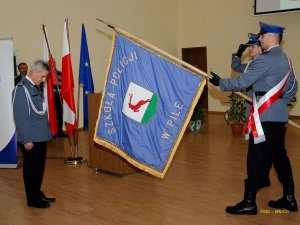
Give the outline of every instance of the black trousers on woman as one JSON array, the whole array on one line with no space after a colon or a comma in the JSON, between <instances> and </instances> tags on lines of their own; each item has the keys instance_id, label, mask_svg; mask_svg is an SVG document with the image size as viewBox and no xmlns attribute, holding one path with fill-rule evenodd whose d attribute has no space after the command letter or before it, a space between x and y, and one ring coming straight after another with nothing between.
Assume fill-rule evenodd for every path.
<instances>
[{"instance_id":1,"label":"black trousers on woman","mask_svg":"<svg viewBox=\"0 0 300 225\"><path fill-rule=\"evenodd\" d=\"M23 163L23 177L25 188L27 200L27 204L32 205L41 203L44 196L43 192L41 190L45 167L46 154L47 144L46 142L34 142L32 150L26 150L23 144L22 146L22 150L24 158Z\"/></svg>"},{"instance_id":2,"label":"black trousers on woman","mask_svg":"<svg viewBox=\"0 0 300 225\"><path fill-rule=\"evenodd\" d=\"M263 173L261 172L266 171L266 165L268 161L268 158L271 158L279 180L283 186L283 192L286 194L294 194L294 184L292 170L289 158L288 158L286 149L285 148L285 137L284 130L285 122L262 122L262 127L265 133L266 141L258 144L254 144L252 133L250 135L248 150L247 161L247 173L248 177L246 180L245 187L246 191L257 191L259 182L262 179Z\"/></svg>"}]
</instances>

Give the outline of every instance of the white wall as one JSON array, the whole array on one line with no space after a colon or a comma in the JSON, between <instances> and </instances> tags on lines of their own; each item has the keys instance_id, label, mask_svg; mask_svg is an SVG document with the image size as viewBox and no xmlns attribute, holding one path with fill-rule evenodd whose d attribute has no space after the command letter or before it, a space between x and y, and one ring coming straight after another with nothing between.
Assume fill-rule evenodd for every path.
<instances>
[{"instance_id":1,"label":"white wall","mask_svg":"<svg viewBox=\"0 0 300 225\"><path fill-rule=\"evenodd\" d=\"M75 96L77 96L77 84L79 67L81 26L83 22L85 24L95 88L96 93L103 89L103 84L111 47L111 36L113 32L102 23L98 22L95 18L100 18L118 26L118 27L139 37L159 47L172 54L177 54L177 6L176 1L170 0L87 0L32 0L28 1L24 0L0 0L0 37L13 37L14 41L14 48L18 49L19 57L19 61L27 62L29 66L36 60L43 57L43 43L42 22L46 25L51 48L59 69L61 65L63 25L65 17L69 19L70 41L71 54L72 60L75 85ZM82 126L82 119L80 119L80 126Z\"/></svg>"},{"instance_id":2,"label":"white wall","mask_svg":"<svg viewBox=\"0 0 300 225\"><path fill-rule=\"evenodd\" d=\"M231 60L231 53L237 51L239 44L247 42L247 33L251 32L255 33L259 31L258 21L262 21L280 25L286 27L284 37L283 48L292 60L295 70L299 82L300 82L300 45L299 41L300 33L300 28L299 24L300 18L300 13L294 13L264 16L253 16L252 10L254 0L228 0L224 1L214 0L205 1L193 0L178 0L178 44L179 52L181 48L201 46L207 46L208 62L208 71L210 69L224 77L236 76L237 74L232 73L230 66ZM229 107L223 104L227 99L227 93L220 93L216 87L209 86L209 111L224 111ZM291 114L300 116L300 105L298 102ZM298 100L300 96L298 93Z\"/></svg>"},{"instance_id":3,"label":"white wall","mask_svg":"<svg viewBox=\"0 0 300 225\"><path fill-rule=\"evenodd\" d=\"M78 66L80 51L81 24L85 22L95 89L96 93L102 90L110 51L112 30L96 20L97 17L105 20L127 31L176 56L181 57L181 48L203 46L207 46L208 62L208 69L212 69L224 77L236 76L230 69L231 53L235 52L240 43L247 42L247 32L259 32L258 20L281 25L286 27L283 48L291 58L296 72L300 70L300 46L299 42L300 32L300 13L295 13L265 16L252 16L252 7L254 0L228 0L224 1L216 0L90 0L29 0L0 0L0 37L14 37L14 47L18 49L20 61L24 61L30 64L37 59L42 57L43 45L42 22L46 25L52 50L58 66L60 69L61 61L63 23L65 18L69 18L70 43L75 85L75 97L77 92ZM209 111L224 111L228 108L223 104L227 99L227 94L221 93L214 87L209 87ZM298 102L291 114L300 116L300 105ZM79 124L82 126L82 119Z\"/></svg>"}]
</instances>

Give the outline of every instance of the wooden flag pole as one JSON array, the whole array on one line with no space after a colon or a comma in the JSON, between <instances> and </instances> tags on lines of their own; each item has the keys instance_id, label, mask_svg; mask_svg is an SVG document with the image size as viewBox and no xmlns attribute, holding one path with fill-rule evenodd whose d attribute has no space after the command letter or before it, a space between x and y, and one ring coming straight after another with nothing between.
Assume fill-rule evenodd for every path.
<instances>
[{"instance_id":1,"label":"wooden flag pole","mask_svg":"<svg viewBox=\"0 0 300 225\"><path fill-rule=\"evenodd\" d=\"M133 35L117 27L98 18L95 18L99 21L106 24L108 27L113 29L117 32L126 36L134 40L142 45L146 47L148 47L156 51L157 53L162 55L181 65L182 65L194 72L201 75L207 79L211 79L213 76L209 74L208 74L201 70L195 67L188 63L181 60L162 50L156 47L145 41L140 39ZM252 99L246 95L241 92L233 92L243 98L252 103ZM290 120L288 120L288 123L300 129L300 125L299 125L294 122Z\"/></svg>"},{"instance_id":2,"label":"wooden flag pole","mask_svg":"<svg viewBox=\"0 0 300 225\"><path fill-rule=\"evenodd\" d=\"M65 164L73 165L77 165L83 162L83 157L79 156L78 155L78 129L79 111L79 91L80 87L78 85L77 107L76 121L77 123L75 130L75 133L73 141L73 143L72 144L70 140L70 146L72 154L70 158L69 156L66 160L65 158ZM69 32L68 23L68 19L65 19L66 24L67 36L69 52L70 54L70 47Z\"/></svg>"},{"instance_id":3,"label":"wooden flag pole","mask_svg":"<svg viewBox=\"0 0 300 225\"><path fill-rule=\"evenodd\" d=\"M48 50L49 57L50 56L52 55L49 42L45 26L43 23L42 26L43 31L47 46ZM72 144L70 136L68 136L68 140L71 147L70 149L71 155L73 155L73 151ZM56 81L56 85L58 89L60 98L61 107L63 108L63 105L61 100L61 96L60 89L57 82ZM57 77L56 80L58 80Z\"/></svg>"},{"instance_id":4,"label":"wooden flag pole","mask_svg":"<svg viewBox=\"0 0 300 225\"><path fill-rule=\"evenodd\" d=\"M47 46L49 56L51 54L50 47L47 34L46 31L45 25L43 23L42 26L43 31Z\"/></svg>"},{"instance_id":5,"label":"wooden flag pole","mask_svg":"<svg viewBox=\"0 0 300 225\"><path fill-rule=\"evenodd\" d=\"M73 161L72 159L74 154L75 149L74 151L74 148L71 137L70 136L69 134L68 137L68 138L70 146L71 157L68 157L65 161L66 164L72 164L72 160ZM68 25L68 19L65 19L67 31L67 36L69 51L70 52L69 40ZM65 126L67 127L66 123L65 121ZM62 104L62 109L63 107L63 102Z\"/></svg>"},{"instance_id":6,"label":"wooden flag pole","mask_svg":"<svg viewBox=\"0 0 300 225\"><path fill-rule=\"evenodd\" d=\"M115 26L104 21L100 19L96 18L99 21L104 23L109 27L113 29L117 32L124 35L129 38L134 40L136 42L144 46L153 50L160 55L164 56L164 57L168 58L174 62L187 68L195 73L199 74L204 77L208 79L212 78L212 75L208 74L197 68L188 63L183 61L179 59L151 44L119 28L115 27Z\"/></svg>"},{"instance_id":7,"label":"wooden flag pole","mask_svg":"<svg viewBox=\"0 0 300 225\"><path fill-rule=\"evenodd\" d=\"M43 31L47 46L48 50L49 57L50 55L51 57L52 53L50 47L50 46L47 34L46 29L44 24L42 24ZM58 84L58 79L56 76L56 86L58 91L61 107L63 110L63 105L62 101L61 92L60 88ZM71 138L68 134L68 140L71 147L70 149L71 155L73 155L73 151Z\"/></svg>"},{"instance_id":8,"label":"wooden flag pole","mask_svg":"<svg viewBox=\"0 0 300 225\"><path fill-rule=\"evenodd\" d=\"M236 94L245 99L251 103L252 103L252 98L251 98L243 93L241 92L233 92ZM293 126L299 129L300 129L300 125L289 119L288 118L288 123Z\"/></svg>"},{"instance_id":9,"label":"wooden flag pole","mask_svg":"<svg viewBox=\"0 0 300 225\"><path fill-rule=\"evenodd\" d=\"M75 134L73 139L73 143L72 147L74 147L72 154L71 161L72 161L78 157L78 146L77 148L78 144L77 140L78 136L78 117L76 114L77 125L75 129ZM68 19L65 19L66 25L67 37L68 43L68 45L69 55L71 51L70 50L70 45L69 32L69 28Z\"/></svg>"},{"instance_id":10,"label":"wooden flag pole","mask_svg":"<svg viewBox=\"0 0 300 225\"><path fill-rule=\"evenodd\" d=\"M45 26L46 25L42 24L44 34L46 42L48 48L48 52L49 56L52 56L52 54L50 46L48 39L48 38ZM61 106L63 108L61 97L61 92L58 82L58 78L56 75L56 79L55 77L56 81L55 84L59 94ZM56 63L54 59L55 65L56 68Z\"/></svg>"},{"instance_id":11,"label":"wooden flag pole","mask_svg":"<svg viewBox=\"0 0 300 225\"><path fill-rule=\"evenodd\" d=\"M48 38L45 25L43 23L42 25L43 31L47 46L48 50L49 57L50 56L52 56L52 54ZM58 84L58 78L57 76L55 77L56 81L55 84L59 94L61 106L63 108L61 97L61 92L60 88ZM56 63L54 59L55 64L55 68L56 67ZM56 70L56 68L54 69Z\"/></svg>"}]
</instances>

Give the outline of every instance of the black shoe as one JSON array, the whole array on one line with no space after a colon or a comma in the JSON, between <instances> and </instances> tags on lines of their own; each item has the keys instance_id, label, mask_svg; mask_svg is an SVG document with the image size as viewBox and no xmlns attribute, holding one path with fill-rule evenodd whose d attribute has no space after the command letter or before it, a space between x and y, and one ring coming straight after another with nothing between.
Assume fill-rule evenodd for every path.
<instances>
[{"instance_id":1,"label":"black shoe","mask_svg":"<svg viewBox=\"0 0 300 225\"><path fill-rule=\"evenodd\" d=\"M294 195L284 195L283 197L275 201L273 200L269 201L268 205L273 208L280 209L286 209L290 211L294 212L298 211L297 203L295 198Z\"/></svg>"},{"instance_id":2,"label":"black shoe","mask_svg":"<svg viewBox=\"0 0 300 225\"><path fill-rule=\"evenodd\" d=\"M260 183L259 181L258 189L265 188L265 187L269 187L271 185L270 180L269 178L267 178L263 179Z\"/></svg>"},{"instance_id":3,"label":"black shoe","mask_svg":"<svg viewBox=\"0 0 300 225\"><path fill-rule=\"evenodd\" d=\"M26 204L30 207L41 208L49 208L50 207L50 203L43 201L41 201L41 202L33 204L30 203Z\"/></svg>"},{"instance_id":4,"label":"black shoe","mask_svg":"<svg viewBox=\"0 0 300 225\"><path fill-rule=\"evenodd\" d=\"M56 201L56 198L50 197L43 197L42 200L47 203L52 203Z\"/></svg>"},{"instance_id":5,"label":"black shoe","mask_svg":"<svg viewBox=\"0 0 300 225\"><path fill-rule=\"evenodd\" d=\"M256 192L252 191L245 191L243 201L242 201L234 206L229 206L226 208L226 212L231 214L238 215L243 215L241 214L250 215L256 215L257 213L256 196Z\"/></svg>"},{"instance_id":6,"label":"black shoe","mask_svg":"<svg viewBox=\"0 0 300 225\"><path fill-rule=\"evenodd\" d=\"M226 207L226 212L231 214L238 215L244 215L242 214L249 215L256 215L257 213L257 207L256 203L250 203L250 204L243 200L243 201L239 203L234 206L230 206Z\"/></svg>"}]
</instances>

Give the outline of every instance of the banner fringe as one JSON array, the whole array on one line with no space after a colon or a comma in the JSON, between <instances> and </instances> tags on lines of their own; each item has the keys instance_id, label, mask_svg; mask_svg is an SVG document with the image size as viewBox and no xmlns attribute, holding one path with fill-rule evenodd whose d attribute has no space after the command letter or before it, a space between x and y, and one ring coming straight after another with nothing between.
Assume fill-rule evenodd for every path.
<instances>
[{"instance_id":1,"label":"banner fringe","mask_svg":"<svg viewBox=\"0 0 300 225\"><path fill-rule=\"evenodd\" d=\"M167 171L171 164L181 140L192 116L194 108L199 100L207 81L202 77L203 79L201 83L200 83L193 100L187 115L175 141L166 164L162 172L156 170L142 164L137 161L127 154L122 150L109 142L97 136L97 125L95 128L94 138L94 142L107 148L111 150L123 158L131 164L136 167L152 175L161 179L165 177ZM109 61L109 65L106 71L105 83L104 88L104 92L101 98L101 104L99 110L97 122L98 125L101 117L101 110L102 106L109 74L109 71L111 67L115 46L116 36L119 33L115 31L113 35L113 39L112 44L110 57ZM159 55L156 51L151 51L164 58L170 62L198 76L200 75L195 72L190 70L180 65L172 60L167 58ZM135 43L146 49L150 51L146 46L141 45L141 43L135 41ZM134 41L132 38L128 37L124 34L119 34L132 41Z\"/></svg>"}]
</instances>

